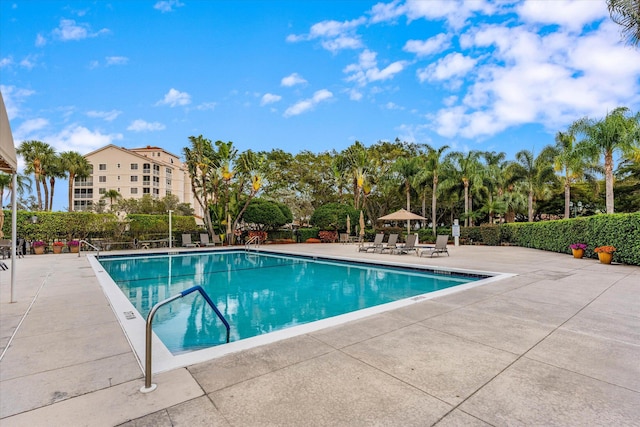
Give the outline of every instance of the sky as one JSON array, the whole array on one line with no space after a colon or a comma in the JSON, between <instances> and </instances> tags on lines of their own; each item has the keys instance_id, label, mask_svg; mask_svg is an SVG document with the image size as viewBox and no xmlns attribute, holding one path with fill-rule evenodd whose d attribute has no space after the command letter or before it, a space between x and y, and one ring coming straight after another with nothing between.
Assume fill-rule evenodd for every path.
<instances>
[{"instance_id":1,"label":"sky","mask_svg":"<svg viewBox=\"0 0 640 427\"><path fill-rule=\"evenodd\" d=\"M585 116L601 118L619 105L640 111L640 49L625 45L619 26L610 20L604 0L485 1L427 0L366 1L286 0L254 1L155 0L115 1L0 0L0 85L16 145L25 140L41 140L60 152L72 150L85 154L108 144L131 148L153 145L181 156L190 135L232 142L239 151L281 149L288 152L343 150L357 140L368 146L380 141L401 140L461 151L477 150L505 152L510 159L523 148L537 153L575 120ZM66 209L66 182L58 180L54 210Z\"/></svg>"}]
</instances>

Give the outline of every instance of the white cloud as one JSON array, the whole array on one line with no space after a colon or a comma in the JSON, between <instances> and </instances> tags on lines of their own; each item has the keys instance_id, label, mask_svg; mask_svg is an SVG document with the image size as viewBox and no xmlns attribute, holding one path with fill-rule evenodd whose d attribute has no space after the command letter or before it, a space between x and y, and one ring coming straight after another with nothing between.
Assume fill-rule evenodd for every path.
<instances>
[{"instance_id":1,"label":"white cloud","mask_svg":"<svg viewBox=\"0 0 640 427\"><path fill-rule=\"evenodd\" d=\"M403 48L404 51L414 53L419 57L426 56L441 52L449 47L451 38L446 33L441 33L424 41L418 40L408 40Z\"/></svg>"},{"instance_id":2,"label":"white cloud","mask_svg":"<svg viewBox=\"0 0 640 427\"><path fill-rule=\"evenodd\" d=\"M308 34L298 35L291 34L286 37L287 42L296 42L313 40L317 39L321 39L321 46L325 49L335 53L340 50L347 49L357 49L363 46L362 42L359 36L355 34L355 30L360 26L366 23L366 18L362 17L356 19L342 22L334 20L326 20L312 25Z\"/></svg>"},{"instance_id":3,"label":"white cloud","mask_svg":"<svg viewBox=\"0 0 640 427\"><path fill-rule=\"evenodd\" d=\"M204 102L200 104L195 108L198 110L204 111L209 110L214 110L217 105L217 103L215 102Z\"/></svg>"},{"instance_id":4,"label":"white cloud","mask_svg":"<svg viewBox=\"0 0 640 427\"><path fill-rule=\"evenodd\" d=\"M381 22L386 22L394 20L398 17L405 13L405 8L404 4L400 4L400 0L395 0L390 3L378 3L372 7L368 14L371 15L370 22L373 24Z\"/></svg>"},{"instance_id":5,"label":"white cloud","mask_svg":"<svg viewBox=\"0 0 640 427\"><path fill-rule=\"evenodd\" d=\"M524 1L516 6L516 10L524 22L535 24L556 24L561 26L565 29L580 32L585 25L608 17L607 7L605 1L563 0L557 0L552 2L546 1Z\"/></svg>"},{"instance_id":6,"label":"white cloud","mask_svg":"<svg viewBox=\"0 0 640 427\"><path fill-rule=\"evenodd\" d=\"M0 69L3 68L7 67L13 64L13 58L10 56L0 59Z\"/></svg>"},{"instance_id":7,"label":"white cloud","mask_svg":"<svg viewBox=\"0 0 640 427\"><path fill-rule=\"evenodd\" d=\"M78 40L95 37L109 32L109 29L102 29L96 32L93 32L88 24L76 24L75 20L67 19L61 19L59 27L53 30L53 34L63 41Z\"/></svg>"},{"instance_id":8,"label":"white cloud","mask_svg":"<svg viewBox=\"0 0 640 427\"><path fill-rule=\"evenodd\" d=\"M96 111L92 110L87 112L86 115L93 118L99 118L109 122L115 120L121 113L122 115L122 111L117 110L105 111Z\"/></svg>"},{"instance_id":9,"label":"white cloud","mask_svg":"<svg viewBox=\"0 0 640 427\"><path fill-rule=\"evenodd\" d=\"M286 77L282 78L281 83L282 86L289 87L299 84L303 84L308 82L297 73L292 73L292 74Z\"/></svg>"},{"instance_id":10,"label":"white cloud","mask_svg":"<svg viewBox=\"0 0 640 427\"><path fill-rule=\"evenodd\" d=\"M447 80L456 77L462 76L468 73L475 65L477 61L473 59L456 52L448 55L440 59L435 63L431 64L427 67L418 71L417 74L420 82L424 82L426 80L434 81L435 80Z\"/></svg>"},{"instance_id":11,"label":"white cloud","mask_svg":"<svg viewBox=\"0 0 640 427\"><path fill-rule=\"evenodd\" d=\"M393 102L386 102L388 103L384 104L384 108L390 110L404 110L404 108L398 105Z\"/></svg>"},{"instance_id":12,"label":"white cloud","mask_svg":"<svg viewBox=\"0 0 640 427\"><path fill-rule=\"evenodd\" d=\"M191 103L191 97L188 93L179 91L173 88L171 88L167 94L165 94L164 98L156 103L156 105L168 105L172 107L178 106L182 106L187 105Z\"/></svg>"},{"instance_id":13,"label":"white cloud","mask_svg":"<svg viewBox=\"0 0 640 427\"><path fill-rule=\"evenodd\" d=\"M288 117L298 115L310 110L314 108L318 104L323 101L325 101L333 97L333 95L329 90L323 89L315 92L312 98L307 99L300 101L285 110L284 117Z\"/></svg>"},{"instance_id":14,"label":"white cloud","mask_svg":"<svg viewBox=\"0 0 640 427\"><path fill-rule=\"evenodd\" d=\"M359 56L359 62L356 64L351 64L344 68L343 72L348 74L346 80L355 82L362 86L375 81L381 81L393 78L394 75L402 71L409 63L405 61L396 61L381 70L377 67L376 53L365 49Z\"/></svg>"},{"instance_id":15,"label":"white cloud","mask_svg":"<svg viewBox=\"0 0 640 427\"><path fill-rule=\"evenodd\" d=\"M20 61L19 65L22 67L30 70L36 66L36 62L37 56L35 55L28 55Z\"/></svg>"},{"instance_id":16,"label":"white cloud","mask_svg":"<svg viewBox=\"0 0 640 427\"><path fill-rule=\"evenodd\" d=\"M461 0L432 0L428 1L416 0L408 0L404 6L400 11L406 15L409 20L425 19L429 21L434 20L445 20L453 29L459 29L463 27L468 23L468 19L478 13L483 13L489 15L498 13L500 6L486 0L467 1Z\"/></svg>"},{"instance_id":17,"label":"white cloud","mask_svg":"<svg viewBox=\"0 0 640 427\"><path fill-rule=\"evenodd\" d=\"M167 127L163 124L158 122L147 122L141 119L137 119L132 122L127 128L127 130L138 132L148 132L164 130Z\"/></svg>"},{"instance_id":18,"label":"white cloud","mask_svg":"<svg viewBox=\"0 0 640 427\"><path fill-rule=\"evenodd\" d=\"M37 34L35 44L36 47L41 47L46 45L47 41L45 37L40 34Z\"/></svg>"},{"instance_id":19,"label":"white cloud","mask_svg":"<svg viewBox=\"0 0 640 427\"><path fill-rule=\"evenodd\" d=\"M21 104L25 102L29 96L35 94L35 91L28 89L23 89L12 86L0 85L0 90L2 94L9 121L20 116L20 112Z\"/></svg>"},{"instance_id":20,"label":"white cloud","mask_svg":"<svg viewBox=\"0 0 640 427\"><path fill-rule=\"evenodd\" d=\"M123 65L128 63L129 59L129 58L122 56L110 56L105 58L106 60L106 64L107 66L116 65Z\"/></svg>"},{"instance_id":21,"label":"white cloud","mask_svg":"<svg viewBox=\"0 0 640 427\"><path fill-rule=\"evenodd\" d=\"M267 93L262 96L260 104L262 106L277 102L281 100L282 98L281 96L269 93Z\"/></svg>"},{"instance_id":22,"label":"white cloud","mask_svg":"<svg viewBox=\"0 0 640 427\"><path fill-rule=\"evenodd\" d=\"M19 140L31 139L30 137L36 132L48 126L49 122L46 118L38 118L26 120L19 125L14 131L14 139Z\"/></svg>"},{"instance_id":23,"label":"white cloud","mask_svg":"<svg viewBox=\"0 0 640 427\"><path fill-rule=\"evenodd\" d=\"M153 7L157 10L161 11L163 13L172 12L175 6L175 8L184 6L184 3L182 3L178 0L164 0L162 1L158 1Z\"/></svg>"},{"instance_id":24,"label":"white cloud","mask_svg":"<svg viewBox=\"0 0 640 427\"><path fill-rule=\"evenodd\" d=\"M435 129L441 136L474 138L493 135L508 128L529 123L540 123L551 132L565 127L582 116L601 117L618 105L637 105L640 100L640 51L628 48L620 42L619 30L612 22L606 21L584 35L564 30L539 32L535 28L523 25L512 27L489 25L476 28L466 35L463 46L483 52L474 64L459 59L434 66L424 76L429 79L441 79L474 68L474 79L469 81L460 100L448 100L434 118Z\"/></svg>"},{"instance_id":25,"label":"white cloud","mask_svg":"<svg viewBox=\"0 0 640 427\"><path fill-rule=\"evenodd\" d=\"M112 134L104 134L99 131L92 131L82 126L73 124L67 127L57 134L44 136L41 138L55 148L58 152L65 151L77 151L81 153L86 153L114 142L123 139L123 135L118 133Z\"/></svg>"}]
</instances>

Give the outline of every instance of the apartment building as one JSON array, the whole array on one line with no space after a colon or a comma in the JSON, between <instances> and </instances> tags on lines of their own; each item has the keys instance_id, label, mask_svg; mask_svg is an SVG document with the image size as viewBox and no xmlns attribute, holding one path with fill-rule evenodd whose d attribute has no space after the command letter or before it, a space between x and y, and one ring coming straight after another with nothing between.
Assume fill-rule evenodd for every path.
<instances>
[{"instance_id":1,"label":"apartment building","mask_svg":"<svg viewBox=\"0 0 640 427\"><path fill-rule=\"evenodd\" d=\"M91 175L86 178L76 178L74 184L73 207L75 211L83 211L90 210L104 195L108 190L117 190L123 198L141 198L147 194L161 199L167 195L176 195L181 203L188 203L196 210L196 215L200 216L199 208L193 198L190 179L187 169L178 156L158 147L147 146L143 148L128 149L111 144L84 155L92 167Z\"/></svg>"}]
</instances>

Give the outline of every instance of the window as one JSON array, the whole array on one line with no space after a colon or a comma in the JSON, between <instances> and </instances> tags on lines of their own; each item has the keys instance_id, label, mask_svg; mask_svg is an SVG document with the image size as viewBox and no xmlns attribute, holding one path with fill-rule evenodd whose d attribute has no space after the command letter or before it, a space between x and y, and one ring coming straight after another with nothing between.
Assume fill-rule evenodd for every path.
<instances>
[{"instance_id":1,"label":"window","mask_svg":"<svg viewBox=\"0 0 640 427\"><path fill-rule=\"evenodd\" d=\"M87 211L92 209L92 201L90 200L74 200L74 211Z\"/></svg>"},{"instance_id":2,"label":"window","mask_svg":"<svg viewBox=\"0 0 640 427\"><path fill-rule=\"evenodd\" d=\"M171 190L167 189L166 191L166 195L168 196L172 194Z\"/></svg>"},{"instance_id":3,"label":"window","mask_svg":"<svg viewBox=\"0 0 640 427\"><path fill-rule=\"evenodd\" d=\"M99 164L99 170L103 171L106 170L106 166L108 165L105 164Z\"/></svg>"},{"instance_id":4,"label":"window","mask_svg":"<svg viewBox=\"0 0 640 427\"><path fill-rule=\"evenodd\" d=\"M78 189L74 189L74 198L77 199L92 199L93 197L93 189L91 188L76 188Z\"/></svg>"},{"instance_id":5,"label":"window","mask_svg":"<svg viewBox=\"0 0 640 427\"><path fill-rule=\"evenodd\" d=\"M150 194L150 188L148 187L143 187L143 194Z\"/></svg>"},{"instance_id":6,"label":"window","mask_svg":"<svg viewBox=\"0 0 640 427\"><path fill-rule=\"evenodd\" d=\"M118 170L121 166L120 163L118 163L117 166Z\"/></svg>"},{"instance_id":7,"label":"window","mask_svg":"<svg viewBox=\"0 0 640 427\"><path fill-rule=\"evenodd\" d=\"M92 187L93 185L93 180L91 177L83 178L76 177L74 181L74 185L77 187Z\"/></svg>"},{"instance_id":8,"label":"window","mask_svg":"<svg viewBox=\"0 0 640 427\"><path fill-rule=\"evenodd\" d=\"M105 194L106 192L106 188L99 188L99 194Z\"/></svg>"},{"instance_id":9,"label":"window","mask_svg":"<svg viewBox=\"0 0 640 427\"><path fill-rule=\"evenodd\" d=\"M143 173L147 173L148 174L150 173L151 165L148 163L144 163L143 166Z\"/></svg>"},{"instance_id":10,"label":"window","mask_svg":"<svg viewBox=\"0 0 640 427\"><path fill-rule=\"evenodd\" d=\"M148 175L143 175L143 183L147 185L149 185L150 181L150 176Z\"/></svg>"},{"instance_id":11,"label":"window","mask_svg":"<svg viewBox=\"0 0 640 427\"><path fill-rule=\"evenodd\" d=\"M130 193L133 194L138 194L138 189L139 188L133 187L130 189Z\"/></svg>"},{"instance_id":12,"label":"window","mask_svg":"<svg viewBox=\"0 0 640 427\"><path fill-rule=\"evenodd\" d=\"M153 195L155 196L159 196L159 189L155 188L153 190Z\"/></svg>"},{"instance_id":13,"label":"window","mask_svg":"<svg viewBox=\"0 0 640 427\"><path fill-rule=\"evenodd\" d=\"M166 168L166 173L169 177L172 173L172 169L170 168Z\"/></svg>"},{"instance_id":14,"label":"window","mask_svg":"<svg viewBox=\"0 0 640 427\"><path fill-rule=\"evenodd\" d=\"M131 170L138 170L138 164L136 163L131 163Z\"/></svg>"},{"instance_id":15,"label":"window","mask_svg":"<svg viewBox=\"0 0 640 427\"><path fill-rule=\"evenodd\" d=\"M105 183L106 181L106 176L99 176L99 182L101 183Z\"/></svg>"},{"instance_id":16,"label":"window","mask_svg":"<svg viewBox=\"0 0 640 427\"><path fill-rule=\"evenodd\" d=\"M130 178L130 181L133 182L137 182L138 180L138 176L134 175L133 174Z\"/></svg>"},{"instance_id":17,"label":"window","mask_svg":"<svg viewBox=\"0 0 640 427\"><path fill-rule=\"evenodd\" d=\"M169 188L171 186L172 182L172 180L170 179L168 179L166 180L166 184Z\"/></svg>"}]
</instances>

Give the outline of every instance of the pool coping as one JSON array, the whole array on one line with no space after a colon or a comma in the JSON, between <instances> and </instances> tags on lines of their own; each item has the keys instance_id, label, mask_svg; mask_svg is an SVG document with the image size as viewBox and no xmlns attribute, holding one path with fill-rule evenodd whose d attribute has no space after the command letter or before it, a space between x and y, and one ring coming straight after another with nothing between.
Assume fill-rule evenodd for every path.
<instances>
[{"instance_id":1,"label":"pool coping","mask_svg":"<svg viewBox=\"0 0 640 427\"><path fill-rule=\"evenodd\" d=\"M375 265L442 274L453 273L458 275L484 278L464 284L443 289L315 321L221 345L174 355L154 332L152 338L152 373L160 373L222 357L234 353L269 344L379 314L436 298L481 286L518 275L517 274L434 266L420 266L408 263L383 260L368 260L360 258L340 256L329 256L311 253L291 252L284 250L277 251L257 249L227 249L221 248L198 252L177 250L148 252L145 256L182 255L189 255L225 251L250 252L334 261L350 262L365 265ZM87 255L88 260L102 289L105 294L142 371L145 372L146 334L146 321L104 269L95 255ZM109 258L140 256L137 252L110 256Z\"/></svg>"}]
</instances>

